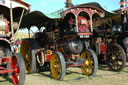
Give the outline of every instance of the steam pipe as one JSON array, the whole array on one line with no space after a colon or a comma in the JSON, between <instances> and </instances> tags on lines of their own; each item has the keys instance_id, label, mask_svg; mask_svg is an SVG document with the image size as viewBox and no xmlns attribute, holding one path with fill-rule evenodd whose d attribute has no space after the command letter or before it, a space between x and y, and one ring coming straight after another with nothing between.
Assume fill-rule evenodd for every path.
<instances>
[{"instance_id":1,"label":"steam pipe","mask_svg":"<svg viewBox=\"0 0 128 85\"><path fill-rule=\"evenodd\" d=\"M125 11L124 10L121 14L121 20L122 28L122 32L124 32L128 31L127 24L127 12ZM120 8L122 9L126 7L127 7L127 0L120 0Z\"/></svg>"}]
</instances>

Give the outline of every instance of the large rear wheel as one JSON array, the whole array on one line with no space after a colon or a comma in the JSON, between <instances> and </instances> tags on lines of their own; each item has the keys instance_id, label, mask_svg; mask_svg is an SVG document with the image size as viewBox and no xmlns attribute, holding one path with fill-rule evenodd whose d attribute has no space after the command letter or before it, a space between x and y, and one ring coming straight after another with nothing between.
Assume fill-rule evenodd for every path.
<instances>
[{"instance_id":1,"label":"large rear wheel","mask_svg":"<svg viewBox=\"0 0 128 85\"><path fill-rule=\"evenodd\" d=\"M114 71L119 71L123 70L124 66L125 68L126 60L126 55L124 49L118 44L112 44L108 46L106 52L106 60L105 58L106 62L107 66L108 66L109 70Z\"/></svg>"},{"instance_id":2,"label":"large rear wheel","mask_svg":"<svg viewBox=\"0 0 128 85\"><path fill-rule=\"evenodd\" d=\"M22 56L18 53L14 54L13 53L11 60L11 69L15 71L11 73L12 79L14 84L17 85L23 85L25 80L25 67L24 62Z\"/></svg>"},{"instance_id":3,"label":"large rear wheel","mask_svg":"<svg viewBox=\"0 0 128 85\"><path fill-rule=\"evenodd\" d=\"M33 39L24 39L21 44L20 52L23 57L23 59L25 63L25 64L26 73L33 73L37 71L37 64L36 57L37 49L39 49L38 43Z\"/></svg>"},{"instance_id":4,"label":"large rear wheel","mask_svg":"<svg viewBox=\"0 0 128 85\"><path fill-rule=\"evenodd\" d=\"M82 69L83 74L88 75L88 76L95 75L98 69L98 60L96 54L93 50L89 49L87 50L86 50L82 52L80 57L81 59L85 59L85 65L81 66L81 71Z\"/></svg>"},{"instance_id":5,"label":"large rear wheel","mask_svg":"<svg viewBox=\"0 0 128 85\"><path fill-rule=\"evenodd\" d=\"M63 80L66 72L66 66L64 58L61 52L56 52L52 54L51 57L50 63L51 73L54 79L59 80Z\"/></svg>"}]
</instances>

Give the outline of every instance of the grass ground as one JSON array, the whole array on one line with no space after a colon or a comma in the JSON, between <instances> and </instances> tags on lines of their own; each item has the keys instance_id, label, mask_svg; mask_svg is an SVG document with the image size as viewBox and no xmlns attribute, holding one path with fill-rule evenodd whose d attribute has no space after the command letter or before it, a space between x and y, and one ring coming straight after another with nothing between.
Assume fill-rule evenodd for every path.
<instances>
[{"instance_id":1,"label":"grass ground","mask_svg":"<svg viewBox=\"0 0 128 85\"><path fill-rule=\"evenodd\" d=\"M97 76L89 76L89 77L82 74L81 69L79 68L68 68L66 74L66 75L63 81L55 80L52 78L49 71L45 72L36 73L32 74L27 74L26 76L25 85L128 85L128 67L127 67L121 72L113 72L106 70L108 69L100 68L98 71L96 75ZM10 77L6 79L5 79L2 77L0 77L0 85L13 85L11 78L12 77Z\"/></svg>"}]
</instances>

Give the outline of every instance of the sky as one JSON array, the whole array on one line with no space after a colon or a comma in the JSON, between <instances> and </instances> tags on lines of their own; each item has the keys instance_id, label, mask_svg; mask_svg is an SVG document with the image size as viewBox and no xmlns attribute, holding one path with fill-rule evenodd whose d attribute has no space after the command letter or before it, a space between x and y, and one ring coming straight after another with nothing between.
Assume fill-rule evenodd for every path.
<instances>
[{"instance_id":1,"label":"sky","mask_svg":"<svg viewBox=\"0 0 128 85\"><path fill-rule=\"evenodd\" d=\"M63 8L65 7L65 4L66 0L22 0L30 4L31 6L31 11L37 10L42 12L45 13L50 13ZM72 0L72 2L74 5L79 4L91 2L97 2L109 10L113 10L121 8L120 7L119 2L121 1L119 0Z\"/></svg>"}]
</instances>

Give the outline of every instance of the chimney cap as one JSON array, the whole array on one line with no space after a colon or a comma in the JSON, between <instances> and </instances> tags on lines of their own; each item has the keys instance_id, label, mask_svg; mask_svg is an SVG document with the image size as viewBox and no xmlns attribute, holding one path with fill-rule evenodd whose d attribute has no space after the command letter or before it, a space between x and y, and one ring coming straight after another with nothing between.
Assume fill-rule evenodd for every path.
<instances>
[{"instance_id":1,"label":"chimney cap","mask_svg":"<svg viewBox=\"0 0 128 85\"><path fill-rule=\"evenodd\" d=\"M73 0L66 0L66 4L65 2L66 6L66 8L69 8L73 6L72 1Z\"/></svg>"}]
</instances>

